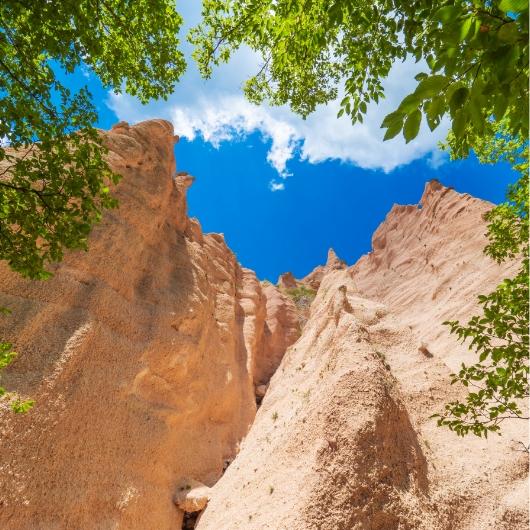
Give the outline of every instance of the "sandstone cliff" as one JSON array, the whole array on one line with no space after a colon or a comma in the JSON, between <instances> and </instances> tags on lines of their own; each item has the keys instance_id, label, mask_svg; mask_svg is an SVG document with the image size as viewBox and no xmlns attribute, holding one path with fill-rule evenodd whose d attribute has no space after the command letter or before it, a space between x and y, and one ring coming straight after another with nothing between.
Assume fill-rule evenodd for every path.
<instances>
[{"instance_id":1,"label":"sandstone cliff","mask_svg":"<svg viewBox=\"0 0 530 530\"><path fill-rule=\"evenodd\" d=\"M44 283L22 280L3 266L0 270L0 305L11 307L13 314L0 320L0 336L12 341L21 355L2 377L4 385L36 398L37 404L29 414L19 417L0 409L0 527L8 529L181 529L185 512L203 510L196 528L214 530L379 529L470 530L527 528L527 458L515 449L526 425L508 425L504 435L490 440L462 439L436 426L429 416L462 391L449 385L449 373L470 355L440 325L447 317L465 319L476 311L476 294L490 290L514 268L497 266L483 255L485 225L481 215L492 205L429 182L419 206L395 206L373 236L373 251L349 268L330 250L327 263L299 281L286 274L276 286L259 282L253 271L241 267L219 234L203 234L198 221L187 217L185 193L193 178L175 171L172 126L156 119L130 127L123 122L105 134L111 165L125 177L115 191L121 203L92 234L89 253L72 253L54 269L54 278Z\"/></svg>"},{"instance_id":2,"label":"sandstone cliff","mask_svg":"<svg viewBox=\"0 0 530 530\"><path fill-rule=\"evenodd\" d=\"M254 382L266 383L279 362L278 345L284 349L298 337L297 323L286 320L277 308L285 298L274 286L263 290L252 271L241 268L220 234L203 235L198 222L187 217L185 194L193 179L185 174L175 174L173 126L164 121L150 121L131 127L121 123L105 135L112 167L125 176L116 191L121 208L108 214L91 236L89 253L73 253L54 270L54 278L46 282L24 281L3 266L0 273L0 305L12 308L12 315L1 320L0 336L14 343L21 356L3 376L5 385L32 396L38 404L27 416L17 416L1 410L0 527L20 530L41 528L104 529L109 528L178 529L183 514L172 502L179 489L193 479L212 485L221 475L224 463L234 456L256 413Z\"/></svg>"},{"instance_id":3,"label":"sandstone cliff","mask_svg":"<svg viewBox=\"0 0 530 530\"><path fill-rule=\"evenodd\" d=\"M418 206L395 206L373 236L373 250L346 271L344 266L319 268L307 278L318 280L318 293L300 339L287 350L237 459L213 489L211 500L197 527L202 530L223 528L260 529L344 529L505 530L528 528L528 456L517 450L517 440L525 440L525 422L504 425L504 435L486 441L471 437L461 439L437 426L430 416L442 410L448 400L464 393L449 384L449 373L471 354L451 337L441 323L448 318L469 318L476 309L476 294L493 289L500 279L515 272L511 265L500 267L483 255L485 226L482 216L492 205L430 182Z\"/></svg>"}]
</instances>

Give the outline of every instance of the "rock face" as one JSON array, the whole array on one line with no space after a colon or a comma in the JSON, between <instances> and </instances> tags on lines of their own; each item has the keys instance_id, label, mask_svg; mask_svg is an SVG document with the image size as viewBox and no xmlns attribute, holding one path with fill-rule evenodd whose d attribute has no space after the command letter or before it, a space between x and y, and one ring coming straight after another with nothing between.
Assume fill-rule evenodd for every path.
<instances>
[{"instance_id":1,"label":"rock face","mask_svg":"<svg viewBox=\"0 0 530 530\"><path fill-rule=\"evenodd\" d=\"M459 348L441 323L449 319L465 319L475 313L477 307L477 294L484 294L493 289L502 278L514 275L516 267L504 264L500 266L482 253L487 241L485 236L486 226L482 216L491 208L492 204L455 191L434 180L428 183L418 206L406 206L394 205L386 219L376 231L372 239L372 252L361 258L351 271L357 287L364 296L382 301L404 324L411 326L418 338L418 344L424 342L428 349L434 351L453 369L457 369L462 361L462 355L468 356L467 347Z\"/></svg>"},{"instance_id":2,"label":"rock face","mask_svg":"<svg viewBox=\"0 0 530 530\"><path fill-rule=\"evenodd\" d=\"M301 280L302 283L314 289L318 289L323 278L326 274L334 270L342 270L347 268L346 263L338 257L334 250L331 247L328 252L327 261L324 266L317 266L311 273Z\"/></svg>"},{"instance_id":3,"label":"rock face","mask_svg":"<svg viewBox=\"0 0 530 530\"><path fill-rule=\"evenodd\" d=\"M130 127L124 122L105 135L111 166L125 176L116 191L121 208L108 214L91 236L89 253L73 253L54 270L54 278L44 283L25 281L2 266L0 274L0 305L12 308L12 316L1 319L1 337L14 343L21 356L3 375L4 385L36 398L36 406L27 416L1 412L0 526L5 529L98 528L178 529L183 513L173 503L180 481L187 477L211 486L221 475L224 461L233 457L256 412L253 381L268 382L262 366L272 373L281 359L278 347L298 338L278 309L284 296L274 287L263 291L253 272L241 268L220 234L203 235L198 222L187 217L185 193L193 179L184 173L175 174L173 126L163 121L149 121ZM282 329L282 338L277 338L276 328Z\"/></svg>"},{"instance_id":4,"label":"rock face","mask_svg":"<svg viewBox=\"0 0 530 530\"><path fill-rule=\"evenodd\" d=\"M176 505L184 512L193 513L203 510L207 505L210 495L210 488L199 482L192 479L183 479L177 488L177 492L174 500Z\"/></svg>"},{"instance_id":5,"label":"rock face","mask_svg":"<svg viewBox=\"0 0 530 530\"><path fill-rule=\"evenodd\" d=\"M327 262L300 281L284 275L279 287L259 282L253 271L240 267L221 234L203 234L199 222L187 216L185 195L194 178L175 170L173 129L168 122L156 120L132 126L122 122L105 135L111 166L125 176L116 190L121 208L108 213L91 236L89 253L70 253L48 282L29 282L0 267L0 305L12 308L12 315L0 318L0 336L14 343L21 356L2 374L4 386L36 398L36 407L25 416L0 410L0 527L13 530L56 529L175 529L192 527L200 510L197 529L301 530L320 529L519 530L527 527L527 458L513 449L517 440L525 440L525 425L506 425L505 435L488 440L463 439L436 427L430 416L462 391L449 385L449 375L470 353L456 343L440 323L449 318L466 319L476 311L476 293L487 292L515 268L496 265L483 255L485 225L481 215L492 205L429 182L419 206L395 206L373 236L373 251L349 268L330 250ZM287 289L319 290L304 310L302 332L300 308Z\"/></svg>"},{"instance_id":6,"label":"rock face","mask_svg":"<svg viewBox=\"0 0 530 530\"><path fill-rule=\"evenodd\" d=\"M258 529L377 528L430 528L428 522L433 520L427 494L427 464L417 436L392 376L366 339L366 334L379 323L383 305L357 297L352 279L346 271L334 271L324 278L302 337L288 352L273 378L262 406L236 460L213 489L212 498L198 525L199 529L240 528Z\"/></svg>"},{"instance_id":7,"label":"rock face","mask_svg":"<svg viewBox=\"0 0 530 530\"><path fill-rule=\"evenodd\" d=\"M525 454L517 450L517 440L526 440L526 422L504 424L504 436L485 440L469 437L461 439L437 426L430 416L452 398L464 396L460 388L451 387L449 374L470 354L440 324L448 318L468 319L476 310L476 293L487 292L515 270L512 265L496 266L482 252L486 242L483 215L492 205L429 182L419 206L395 206L373 236L373 251L348 270L317 270L319 290L301 337L287 352L271 381L263 403L234 463L213 489L210 503L199 521L199 530L216 530L220 528L262 529L407 529L442 530L522 529L528 527L528 460Z\"/></svg>"},{"instance_id":8,"label":"rock face","mask_svg":"<svg viewBox=\"0 0 530 530\"><path fill-rule=\"evenodd\" d=\"M263 287L263 291L266 297L266 313L267 313L265 330L264 351L259 357L254 369L255 378L256 384L266 384L274 373L279 365L288 346L294 343L300 335L300 328L297 315L296 306L289 296L287 296L273 285L268 284Z\"/></svg>"},{"instance_id":9,"label":"rock face","mask_svg":"<svg viewBox=\"0 0 530 530\"><path fill-rule=\"evenodd\" d=\"M247 369L252 375L252 380L255 387L263 386L267 383L277 368L288 346L295 342L300 335L300 327L298 322L296 308L291 298L278 288L269 283L263 285L257 280L254 272L248 269L242 269L242 289L240 293L240 302L245 314L244 329L244 336L248 354L247 361Z\"/></svg>"},{"instance_id":10,"label":"rock face","mask_svg":"<svg viewBox=\"0 0 530 530\"><path fill-rule=\"evenodd\" d=\"M323 278L326 274L334 270L343 270L347 268L346 263L338 257L334 250L331 247L328 251L327 261L325 265L319 265L303 279L297 280L291 272L283 273L278 280L278 287L282 290L296 289L298 287L302 286L314 290L318 289Z\"/></svg>"},{"instance_id":11,"label":"rock face","mask_svg":"<svg viewBox=\"0 0 530 530\"><path fill-rule=\"evenodd\" d=\"M297 287L297 282L294 276L291 272L287 272L279 276L278 283L278 287L284 289L293 289Z\"/></svg>"}]
</instances>

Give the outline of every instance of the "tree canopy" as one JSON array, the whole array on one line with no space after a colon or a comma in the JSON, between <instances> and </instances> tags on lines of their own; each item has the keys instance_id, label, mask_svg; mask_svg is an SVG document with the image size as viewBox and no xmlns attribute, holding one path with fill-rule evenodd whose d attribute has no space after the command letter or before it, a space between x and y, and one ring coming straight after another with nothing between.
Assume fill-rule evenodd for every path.
<instances>
[{"instance_id":1,"label":"tree canopy","mask_svg":"<svg viewBox=\"0 0 530 530\"><path fill-rule=\"evenodd\" d=\"M167 97L185 68L183 54L178 48L178 32L182 21L171 0L62 0L56 3L45 0L3 0L0 4L0 259L6 260L12 269L29 278L44 279L50 276L46 264L62 260L64 249L86 249L89 232L104 210L117 206L108 187L120 178L110 170L105 160L105 148L93 125L97 117L89 92L84 88L74 95L55 75L61 70L69 75L82 65L92 69L105 86L117 92L124 90L145 102L151 98ZM0 386L0 397L8 401L15 412L25 412L33 405L32 400L24 399ZM0 371L11 363L17 355L9 342L0 342Z\"/></svg>"},{"instance_id":2,"label":"tree canopy","mask_svg":"<svg viewBox=\"0 0 530 530\"><path fill-rule=\"evenodd\" d=\"M395 62L411 58L425 61L425 72L416 76L417 86L383 122L387 140L402 132L407 142L416 137L423 117L432 130L438 127L443 117L448 116L455 136L466 151L484 132L487 121L492 118L498 121L504 118L511 135L528 136L528 0L379 0L375 2L344 0L204 0L201 22L190 34L190 40L197 46L194 55L204 76L209 77L214 66L226 61L237 48L245 44L262 56L262 68L246 82L244 89L248 98L255 103L266 101L274 105L287 104L303 117L314 111L317 106L342 96L340 115L346 112L354 123L362 120L369 103L384 97L383 82Z\"/></svg>"},{"instance_id":3,"label":"tree canopy","mask_svg":"<svg viewBox=\"0 0 530 530\"><path fill-rule=\"evenodd\" d=\"M0 259L6 260L13 269L27 277L39 279L47 277L46 264L61 260L64 249L86 249L88 235L93 224L99 220L104 209L117 206L109 191L109 185L117 182L118 176L111 172L104 158L105 151L93 125L98 117L86 87L75 94L60 82L56 72L72 73L83 64L92 69L105 86L117 92L124 90L145 102L151 98L167 97L185 68L184 56L179 49L178 32L182 21L171 0L68 0L58 2L43 0L3 0L0 6Z\"/></svg>"}]
</instances>

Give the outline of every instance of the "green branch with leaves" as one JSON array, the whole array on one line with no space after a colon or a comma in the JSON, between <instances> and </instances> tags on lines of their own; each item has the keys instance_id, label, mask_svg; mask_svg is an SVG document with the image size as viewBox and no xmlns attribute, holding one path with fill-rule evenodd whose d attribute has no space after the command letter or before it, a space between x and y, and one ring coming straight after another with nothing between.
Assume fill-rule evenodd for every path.
<instances>
[{"instance_id":1,"label":"green branch with leaves","mask_svg":"<svg viewBox=\"0 0 530 530\"><path fill-rule=\"evenodd\" d=\"M506 202L496 206L486 214L489 242L485 249L486 254L499 264L509 260L520 262L519 270L513 278L506 279L490 294L478 298L483 314L475 316L465 325L455 321L445 322L461 342L468 342L469 348L478 354L478 363L471 365L462 364L460 371L452 376L452 384L460 383L471 390L463 401L456 400L447 404L443 413L435 415L438 419L438 425L447 427L463 437L470 432L478 436L486 436L490 432L500 432L501 424L508 419L528 420L528 416L522 410L523 403L530 396L529 379L529 257L528 240L529 236L528 183L528 139L519 137L514 139L509 133L509 126L504 122L491 124L493 135L491 140L481 140L476 147L477 156L484 163L507 161L521 174L519 180L509 187ZM455 136L450 136L448 146L455 157L452 146L459 147Z\"/></svg>"},{"instance_id":2,"label":"green branch with leaves","mask_svg":"<svg viewBox=\"0 0 530 530\"><path fill-rule=\"evenodd\" d=\"M227 62L238 47L247 46L261 56L263 67L245 83L244 91L249 100L258 104L265 101L273 105L289 105L293 111L305 117L321 105L336 99L342 93L339 115L349 115L353 123L362 121L370 102L377 102L384 97L383 81L395 63L410 58L424 61L426 70L416 76L417 86L383 122L382 127L386 129L385 140L402 133L408 143L418 135L423 117L432 131L439 126L444 116L448 116L454 134L466 155L477 140L485 135L488 121L504 119L512 136L528 136L528 61L529 57L528 0L415 0L411 1L389 0L349 2L344 0L204 0L201 23L191 31L188 38L196 46L194 55L203 77L211 77L214 66Z\"/></svg>"}]
</instances>

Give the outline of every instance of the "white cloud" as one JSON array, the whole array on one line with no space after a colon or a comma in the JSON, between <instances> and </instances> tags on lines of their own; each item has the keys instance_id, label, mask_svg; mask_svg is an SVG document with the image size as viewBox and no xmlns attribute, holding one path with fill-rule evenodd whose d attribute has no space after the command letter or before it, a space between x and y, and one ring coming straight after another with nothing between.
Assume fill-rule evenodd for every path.
<instances>
[{"instance_id":1,"label":"white cloud","mask_svg":"<svg viewBox=\"0 0 530 530\"><path fill-rule=\"evenodd\" d=\"M177 134L191 140L200 135L203 139L218 148L222 142L244 137L252 132L259 131L267 139L271 140L271 146L266 159L276 170L283 179L289 175L286 168L287 161L293 158L297 143L301 139L295 127L281 117L276 118L269 109L255 106L251 104L238 94L224 94L217 95L215 105L208 98L199 98L190 105L176 105L167 109L167 116L173 123ZM115 97L112 105L120 116L115 106Z\"/></svg>"},{"instance_id":2,"label":"white cloud","mask_svg":"<svg viewBox=\"0 0 530 530\"><path fill-rule=\"evenodd\" d=\"M269 184L269 186L270 190L274 192L276 191L280 191L285 189L285 184L282 182L278 182L274 180L271 180Z\"/></svg>"},{"instance_id":3,"label":"white cloud","mask_svg":"<svg viewBox=\"0 0 530 530\"><path fill-rule=\"evenodd\" d=\"M384 84L386 97L379 105L370 104L363 124L352 125L347 116L337 119L338 101L322 106L304 121L287 109L252 105L242 95L241 87L245 79L259 68L259 59L249 50L238 51L229 64L215 70L211 80L203 81L191 59L188 70L167 102L156 102L143 106L130 96L110 94L108 104L121 120L133 122L155 117L166 118L173 122L177 134L190 140L199 137L219 148L223 142L242 138L257 131L271 144L266 158L281 178L289 177L288 162L296 157L314 163L335 159L368 169L381 169L387 172L427 155L433 168L439 167L445 160L437 151L437 143L446 137L447 124L443 123L433 134L423 123L417 138L408 144L400 137L383 143L384 130L379 127L385 115L395 109L403 97L415 88L414 75L421 70L421 66L410 61L395 64ZM284 189L283 183L274 181L269 184L272 191ZM197 11L183 15L194 21L198 17Z\"/></svg>"}]
</instances>

